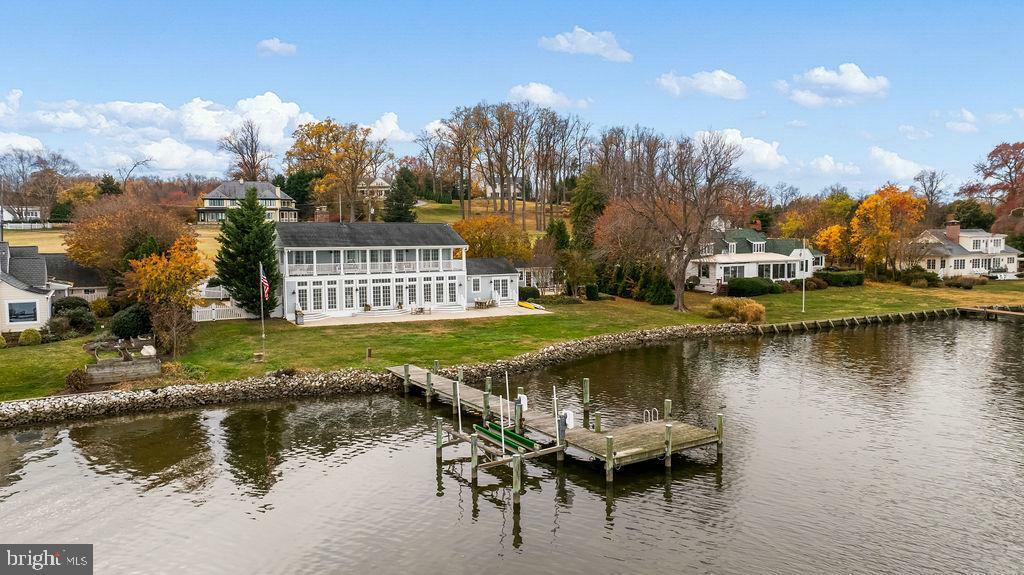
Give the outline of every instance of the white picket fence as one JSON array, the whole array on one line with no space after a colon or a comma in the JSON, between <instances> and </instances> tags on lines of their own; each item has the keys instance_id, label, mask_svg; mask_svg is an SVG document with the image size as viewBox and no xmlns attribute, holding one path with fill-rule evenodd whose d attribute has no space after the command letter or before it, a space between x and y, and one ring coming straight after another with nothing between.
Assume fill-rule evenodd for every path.
<instances>
[{"instance_id":1,"label":"white picket fence","mask_svg":"<svg viewBox=\"0 0 1024 575\"><path fill-rule=\"evenodd\" d=\"M199 322L235 319L256 319L258 316L251 314L240 308L233 306L214 306L205 307L195 306L192 311L192 321Z\"/></svg>"}]
</instances>

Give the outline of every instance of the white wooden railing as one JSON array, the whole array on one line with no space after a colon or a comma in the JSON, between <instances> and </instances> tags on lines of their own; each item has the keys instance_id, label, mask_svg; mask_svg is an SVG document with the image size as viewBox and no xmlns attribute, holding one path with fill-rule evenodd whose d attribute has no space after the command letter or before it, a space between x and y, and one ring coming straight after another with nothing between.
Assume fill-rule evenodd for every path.
<instances>
[{"instance_id":1,"label":"white wooden railing","mask_svg":"<svg viewBox=\"0 0 1024 575\"><path fill-rule=\"evenodd\" d=\"M445 271L457 271L463 269L463 264L462 260L442 260L442 269Z\"/></svg>"},{"instance_id":2,"label":"white wooden railing","mask_svg":"<svg viewBox=\"0 0 1024 575\"><path fill-rule=\"evenodd\" d=\"M407 262L395 262L394 267L394 272L414 272L416 269L416 262Z\"/></svg>"},{"instance_id":3,"label":"white wooden railing","mask_svg":"<svg viewBox=\"0 0 1024 575\"><path fill-rule=\"evenodd\" d=\"M336 275L342 273L342 263L320 263L316 265L315 272L319 275Z\"/></svg>"},{"instance_id":4,"label":"white wooden railing","mask_svg":"<svg viewBox=\"0 0 1024 575\"><path fill-rule=\"evenodd\" d=\"M293 276L303 276L314 275L315 268L314 264L288 264L287 268L288 270L288 275Z\"/></svg>"},{"instance_id":5,"label":"white wooden railing","mask_svg":"<svg viewBox=\"0 0 1024 575\"><path fill-rule=\"evenodd\" d=\"M376 262L374 263L370 263L370 273L385 273L393 271L392 262Z\"/></svg>"},{"instance_id":6,"label":"white wooden railing","mask_svg":"<svg viewBox=\"0 0 1024 575\"><path fill-rule=\"evenodd\" d=\"M421 261L419 266L421 271L436 271L440 270L440 262L435 260L428 261Z\"/></svg>"},{"instance_id":7,"label":"white wooden railing","mask_svg":"<svg viewBox=\"0 0 1024 575\"><path fill-rule=\"evenodd\" d=\"M192 308L192 318L194 322L199 322L234 319L253 319L258 316L249 313L242 309L234 306L213 306L203 307L197 306Z\"/></svg>"}]
</instances>

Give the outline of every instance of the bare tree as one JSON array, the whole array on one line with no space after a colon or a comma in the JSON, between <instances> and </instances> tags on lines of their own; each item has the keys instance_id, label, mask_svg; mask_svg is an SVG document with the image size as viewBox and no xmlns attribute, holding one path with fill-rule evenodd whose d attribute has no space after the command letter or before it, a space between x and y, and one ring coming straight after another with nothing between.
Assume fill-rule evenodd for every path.
<instances>
[{"instance_id":1,"label":"bare tree","mask_svg":"<svg viewBox=\"0 0 1024 575\"><path fill-rule=\"evenodd\" d=\"M128 164L117 169L118 172L122 179L122 183L121 187L122 193L128 193L128 184L133 173L136 169L147 166L154 160L150 157L146 157L139 159L133 160Z\"/></svg>"},{"instance_id":2,"label":"bare tree","mask_svg":"<svg viewBox=\"0 0 1024 575\"><path fill-rule=\"evenodd\" d=\"M785 209L791 203L800 195L800 189L785 182L778 182L772 190L772 196L774 201L781 209Z\"/></svg>"},{"instance_id":3,"label":"bare tree","mask_svg":"<svg viewBox=\"0 0 1024 575\"><path fill-rule=\"evenodd\" d=\"M39 207L41 212L41 218L44 222L49 219L51 209L58 199L59 194L69 186L69 181L81 172L78 164L57 151L44 151L36 154L33 161L34 170L25 189L26 201Z\"/></svg>"},{"instance_id":4,"label":"bare tree","mask_svg":"<svg viewBox=\"0 0 1024 575\"><path fill-rule=\"evenodd\" d=\"M457 107L448 119L443 120L444 128L441 132L441 136L450 151L449 158L458 174L460 212L463 219L467 218L469 214L466 203L466 198L471 192L471 179L476 157L479 150L477 132L478 126L473 108L463 107Z\"/></svg>"},{"instance_id":5,"label":"bare tree","mask_svg":"<svg viewBox=\"0 0 1024 575\"><path fill-rule=\"evenodd\" d=\"M27 210L29 206L28 193L28 186L35 168L35 158L39 152L17 148L0 155L0 206L10 211L16 219L27 219ZM0 228L0 240L2 240L2 228Z\"/></svg>"},{"instance_id":6,"label":"bare tree","mask_svg":"<svg viewBox=\"0 0 1024 575\"><path fill-rule=\"evenodd\" d=\"M942 216L942 206L944 205L947 193L944 184L947 174L936 170L922 170L913 178L915 183L911 190L922 196L926 203L926 211L925 220L932 224L941 224L939 220Z\"/></svg>"},{"instance_id":7,"label":"bare tree","mask_svg":"<svg viewBox=\"0 0 1024 575\"><path fill-rule=\"evenodd\" d=\"M252 119L246 119L236 128L218 141L218 149L231 154L233 163L227 174L232 178L250 181L266 180L269 176L269 161L274 157L263 145L260 138L260 128Z\"/></svg>"},{"instance_id":8,"label":"bare tree","mask_svg":"<svg viewBox=\"0 0 1024 575\"><path fill-rule=\"evenodd\" d=\"M443 141L437 131L430 131L424 130L416 137L415 142L421 148L421 156L430 168L432 189L435 195L438 191L438 174L441 162L444 156Z\"/></svg>"}]
</instances>

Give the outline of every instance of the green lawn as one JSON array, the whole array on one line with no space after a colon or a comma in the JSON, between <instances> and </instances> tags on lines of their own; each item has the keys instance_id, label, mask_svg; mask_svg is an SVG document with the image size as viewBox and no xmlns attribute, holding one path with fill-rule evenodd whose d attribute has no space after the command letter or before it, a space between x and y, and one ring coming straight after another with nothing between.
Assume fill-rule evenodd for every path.
<instances>
[{"instance_id":1,"label":"green lawn","mask_svg":"<svg viewBox=\"0 0 1024 575\"><path fill-rule=\"evenodd\" d=\"M192 350L180 359L204 369L206 381L219 381L260 374L279 368L332 369L357 366L378 369L406 362L428 364L435 359L447 364L490 361L532 351L556 342L609 333L679 324L712 322L702 315L710 303L711 295L688 293L686 302L693 312L678 314L666 306L653 306L624 299L552 307L553 314L475 319L300 328L282 320L267 322L267 363L252 364L252 353L260 348L258 321L225 321L200 324ZM946 288L916 289L896 284L874 284L853 288L835 288L807 293L807 312L802 314L800 292L757 297L766 307L767 323L859 316L957 306L1004 304L1024 305L1024 281L1004 281L968 290ZM62 390L66 373L89 362L90 356L80 349L88 337L64 342L30 347L14 347L0 350L0 400L48 395ZM373 347L373 360L365 361L366 347Z\"/></svg>"},{"instance_id":2,"label":"green lawn","mask_svg":"<svg viewBox=\"0 0 1024 575\"><path fill-rule=\"evenodd\" d=\"M92 357L81 348L91 338L83 337L50 344L0 349L0 401L49 395L61 390L64 386L64 378L68 372L89 362Z\"/></svg>"}]
</instances>

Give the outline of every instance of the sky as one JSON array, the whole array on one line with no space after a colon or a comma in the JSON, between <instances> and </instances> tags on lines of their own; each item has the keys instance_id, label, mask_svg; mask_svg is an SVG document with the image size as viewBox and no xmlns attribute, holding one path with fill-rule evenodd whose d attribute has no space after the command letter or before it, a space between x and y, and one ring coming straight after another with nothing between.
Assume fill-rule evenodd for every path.
<instances>
[{"instance_id":1,"label":"sky","mask_svg":"<svg viewBox=\"0 0 1024 575\"><path fill-rule=\"evenodd\" d=\"M1024 2L884 2L382 2L174 2L11 2L0 44L0 148L41 146L65 152L89 172L111 172L134 159L153 158L146 171L154 176L188 172L222 176L229 162L216 148L216 140L247 117L258 122L279 166L297 124L327 118L370 126L401 155L417 153L411 138L459 105L525 99L583 117L595 132L610 126L641 124L674 136L721 130L744 151L740 166L767 186L784 180L809 195L837 181L862 194L888 181L908 183L921 168L947 171L950 190L972 177L972 165L1000 142L1024 140L1024 81L1024 37L1017 28L1024 17Z\"/></svg>"}]
</instances>

